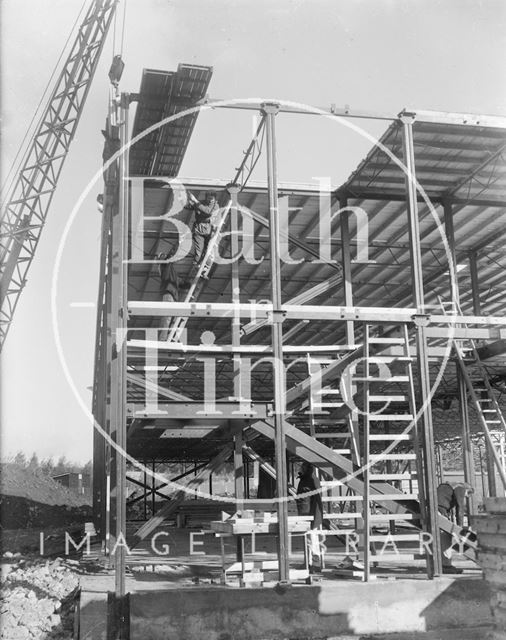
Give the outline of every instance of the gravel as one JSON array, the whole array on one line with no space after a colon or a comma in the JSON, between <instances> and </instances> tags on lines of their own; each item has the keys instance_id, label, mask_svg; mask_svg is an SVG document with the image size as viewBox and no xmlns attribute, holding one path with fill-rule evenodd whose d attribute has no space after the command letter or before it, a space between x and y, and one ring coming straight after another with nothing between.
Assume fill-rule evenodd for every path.
<instances>
[{"instance_id":1,"label":"gravel","mask_svg":"<svg viewBox=\"0 0 506 640\"><path fill-rule=\"evenodd\" d=\"M60 558L52 561L29 561L13 558L4 554L4 559L15 560L15 564L2 564L1 581L0 610L1 623L0 638L4 640L72 640L74 623L74 603L79 583L78 578L72 570L73 561L65 561Z\"/></svg>"}]
</instances>

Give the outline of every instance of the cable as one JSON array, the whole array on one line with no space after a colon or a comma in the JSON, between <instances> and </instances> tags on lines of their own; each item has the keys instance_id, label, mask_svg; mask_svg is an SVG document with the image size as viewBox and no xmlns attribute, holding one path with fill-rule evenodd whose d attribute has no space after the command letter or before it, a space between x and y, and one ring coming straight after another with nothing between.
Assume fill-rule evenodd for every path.
<instances>
[{"instance_id":1,"label":"cable","mask_svg":"<svg viewBox=\"0 0 506 640\"><path fill-rule=\"evenodd\" d=\"M45 88L24 135L10 169L1 188L1 193L9 192L13 185L14 176L11 176L16 168L15 174L17 175L22 164L25 160L28 152L29 147L25 148L23 152L23 156L18 164L18 159L28 137L33 124L43 102L65 52L76 27L79 21L84 8L88 0L84 0L74 23L70 31L66 41L60 54ZM41 113L38 124L41 124L43 114ZM10 179L10 183L7 189L6 186Z\"/></svg>"},{"instance_id":2,"label":"cable","mask_svg":"<svg viewBox=\"0 0 506 640\"><path fill-rule=\"evenodd\" d=\"M113 32L112 53L112 58L114 59L116 48L116 31L117 17L117 13L118 12L114 11L113 26Z\"/></svg>"},{"instance_id":3,"label":"cable","mask_svg":"<svg viewBox=\"0 0 506 640\"><path fill-rule=\"evenodd\" d=\"M125 35L126 27L126 14L127 0L124 0L123 16L122 21L122 31L121 38L120 55L123 56L124 39Z\"/></svg>"}]
</instances>

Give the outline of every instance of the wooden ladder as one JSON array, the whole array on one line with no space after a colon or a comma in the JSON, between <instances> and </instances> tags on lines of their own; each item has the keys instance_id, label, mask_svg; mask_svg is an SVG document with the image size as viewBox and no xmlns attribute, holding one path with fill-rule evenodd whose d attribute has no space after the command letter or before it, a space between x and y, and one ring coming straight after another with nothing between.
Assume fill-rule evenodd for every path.
<instances>
[{"instance_id":1,"label":"wooden ladder","mask_svg":"<svg viewBox=\"0 0 506 640\"><path fill-rule=\"evenodd\" d=\"M339 426L331 416L333 410L347 406L347 391L342 384L337 385L330 383L324 386L314 394L310 392L309 399L310 435L330 448L333 452L341 455L358 464L359 458L359 449L358 436L351 409L347 413ZM332 479L332 474L328 473L328 479L320 478L322 489L323 517L326 521L335 535L348 533L348 529L341 530L338 521L355 521L361 517L361 512L357 508L357 503L361 501L362 497L356 494L340 481ZM309 372L311 372L311 363L326 364L334 361L311 357L308 353L307 359Z\"/></svg>"},{"instance_id":2,"label":"wooden ladder","mask_svg":"<svg viewBox=\"0 0 506 640\"><path fill-rule=\"evenodd\" d=\"M486 367L480 358L479 353L474 340L469 338L460 339L452 338L453 349L473 406L475 410L487 441L504 488L506 491L506 468L503 461L502 451L500 451L502 438L499 439L499 443L494 442L491 432L498 431L506 434L506 421L494 393ZM447 303L439 300L444 314L448 315L446 308ZM452 311L456 308L457 312L462 315L460 307L452 302Z\"/></svg>"},{"instance_id":3,"label":"wooden ladder","mask_svg":"<svg viewBox=\"0 0 506 640\"><path fill-rule=\"evenodd\" d=\"M408 327L403 323L400 337L372 337L370 324L364 324L364 356L363 375L354 379L363 383L363 469L364 490L363 511L363 547L364 581L370 580L371 565L427 558L419 553L420 533L413 525L413 521L422 521L422 514L389 512L382 502L414 500L424 505L421 477L421 460L416 433L416 407L412 363L413 359L410 354ZM378 495L374 490L375 483L389 483L402 490L403 494ZM402 355L372 355L371 351L390 347L397 349L402 346ZM378 365L378 373L371 371L371 365Z\"/></svg>"}]
</instances>

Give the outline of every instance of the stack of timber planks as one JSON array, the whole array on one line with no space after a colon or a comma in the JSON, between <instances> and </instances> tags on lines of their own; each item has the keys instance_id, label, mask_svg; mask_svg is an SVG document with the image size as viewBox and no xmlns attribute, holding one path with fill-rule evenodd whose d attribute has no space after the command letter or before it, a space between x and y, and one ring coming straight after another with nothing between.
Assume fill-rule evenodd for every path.
<instances>
[{"instance_id":1,"label":"stack of timber planks","mask_svg":"<svg viewBox=\"0 0 506 640\"><path fill-rule=\"evenodd\" d=\"M483 570L485 580L489 583L492 594L491 605L494 622L494 631L486 638L490 640L506 640L506 498L496 498L486 498L485 503L487 515L473 518L473 524L478 536L478 561Z\"/></svg>"}]
</instances>

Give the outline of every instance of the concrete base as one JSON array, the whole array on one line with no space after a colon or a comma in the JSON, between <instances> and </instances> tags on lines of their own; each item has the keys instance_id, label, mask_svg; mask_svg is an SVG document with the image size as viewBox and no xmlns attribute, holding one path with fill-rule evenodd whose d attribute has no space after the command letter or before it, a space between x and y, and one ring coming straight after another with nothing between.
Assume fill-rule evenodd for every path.
<instances>
[{"instance_id":1,"label":"concrete base","mask_svg":"<svg viewBox=\"0 0 506 640\"><path fill-rule=\"evenodd\" d=\"M342 582L312 586L294 586L286 588L240 589L215 587L131 593L131 637L146 640L261 640L348 638L400 633L399 640L429 631L433 639L450 637L451 629L460 634L458 638L472 638L473 629L481 638L481 630L492 625L489 588L482 579L458 579L444 577L433 581L419 580L401 580L367 583Z\"/></svg>"}]
</instances>

